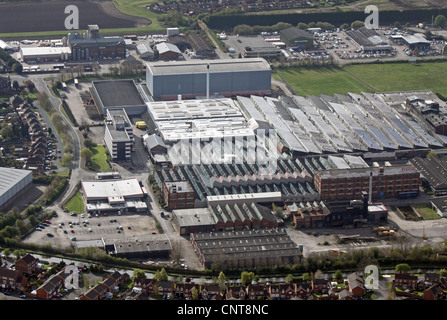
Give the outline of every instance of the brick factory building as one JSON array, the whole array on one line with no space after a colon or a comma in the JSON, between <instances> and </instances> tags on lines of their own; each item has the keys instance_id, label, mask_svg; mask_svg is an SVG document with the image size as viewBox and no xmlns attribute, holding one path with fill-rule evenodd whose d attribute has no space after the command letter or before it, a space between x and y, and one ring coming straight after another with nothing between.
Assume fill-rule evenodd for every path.
<instances>
[{"instance_id":1,"label":"brick factory building","mask_svg":"<svg viewBox=\"0 0 447 320\"><path fill-rule=\"evenodd\" d=\"M405 165L407 166L381 166L369 168L354 168L330 170L318 170L314 172L314 184L316 189L320 194L320 200L341 200L360 199L363 191L369 191L370 187L370 177L372 177L371 194L374 199L380 198L417 196L420 183L420 175L414 166Z\"/></svg>"},{"instance_id":2,"label":"brick factory building","mask_svg":"<svg viewBox=\"0 0 447 320\"><path fill-rule=\"evenodd\" d=\"M108 58L116 59L117 58L122 59L126 58L126 45L123 37L106 37L100 36L98 25L89 25L87 30L84 34L75 32L68 34L67 41L67 46L71 49L72 55L72 60L78 61L81 60L94 60Z\"/></svg>"}]
</instances>

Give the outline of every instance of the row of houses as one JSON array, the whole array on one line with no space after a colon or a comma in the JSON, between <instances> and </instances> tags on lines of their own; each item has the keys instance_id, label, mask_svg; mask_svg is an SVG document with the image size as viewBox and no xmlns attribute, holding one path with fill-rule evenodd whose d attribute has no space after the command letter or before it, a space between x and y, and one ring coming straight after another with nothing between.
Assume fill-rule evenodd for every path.
<instances>
[{"instance_id":1,"label":"row of houses","mask_svg":"<svg viewBox=\"0 0 447 320\"><path fill-rule=\"evenodd\" d=\"M125 299L132 300L142 300L154 295L162 296L165 299L193 299L194 291L197 293L197 298L203 300L267 300L314 299L314 294L321 295L327 295L332 294L332 296L340 299L351 298L357 298L365 295L366 291L362 277L355 272L347 277L345 281L347 293L342 293L336 288L335 283L327 279L315 279L310 282L273 284L256 284L228 286L221 288L219 284L211 283L204 284L188 283L177 283L173 281L160 281L153 279L135 279L132 290ZM336 290L340 293L337 295L333 294Z\"/></svg>"},{"instance_id":2,"label":"row of houses","mask_svg":"<svg viewBox=\"0 0 447 320\"><path fill-rule=\"evenodd\" d=\"M445 291L447 288L447 280L445 277L441 277L440 274L434 273L427 273L422 277L405 273L397 273L393 282L394 289L400 293L407 293L411 296L411 291L415 291L422 292L422 295L415 295L418 299L431 300L440 300L446 297Z\"/></svg>"},{"instance_id":3,"label":"row of houses","mask_svg":"<svg viewBox=\"0 0 447 320\"><path fill-rule=\"evenodd\" d=\"M102 281L91 288L86 292L81 295L79 299L82 300L100 300L106 297L111 297L117 294L119 290L119 286L127 282L131 277L126 273L122 273L115 271L107 277Z\"/></svg>"},{"instance_id":4,"label":"row of houses","mask_svg":"<svg viewBox=\"0 0 447 320\"><path fill-rule=\"evenodd\" d=\"M16 96L11 99L11 104L16 111L22 122L22 124L27 126L30 144L21 148L15 148L15 153L25 159L24 168L32 170L34 174L41 174L50 167L51 162L57 158L56 154L50 154L48 148L52 142L50 138L47 135L45 126L41 122L38 115L31 105L23 101L23 99L18 96Z\"/></svg>"},{"instance_id":5,"label":"row of houses","mask_svg":"<svg viewBox=\"0 0 447 320\"><path fill-rule=\"evenodd\" d=\"M29 278L37 273L39 269L38 266L38 260L30 254L27 254L15 262L15 268L14 270L6 268L0 268L0 288L4 290L8 289L21 290L19 291L25 290L28 284Z\"/></svg>"}]
</instances>

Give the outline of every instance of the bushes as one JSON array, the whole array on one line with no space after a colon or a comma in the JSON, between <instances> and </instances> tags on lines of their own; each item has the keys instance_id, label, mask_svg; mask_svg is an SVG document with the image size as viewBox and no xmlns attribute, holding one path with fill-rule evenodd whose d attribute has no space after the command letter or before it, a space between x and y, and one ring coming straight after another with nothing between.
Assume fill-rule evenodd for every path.
<instances>
[{"instance_id":1,"label":"bushes","mask_svg":"<svg viewBox=\"0 0 447 320\"><path fill-rule=\"evenodd\" d=\"M66 177L58 176L54 176L52 181L50 185L46 190L44 196L44 202L46 205L50 204L58 198L64 191L68 184L68 180Z\"/></svg>"}]
</instances>

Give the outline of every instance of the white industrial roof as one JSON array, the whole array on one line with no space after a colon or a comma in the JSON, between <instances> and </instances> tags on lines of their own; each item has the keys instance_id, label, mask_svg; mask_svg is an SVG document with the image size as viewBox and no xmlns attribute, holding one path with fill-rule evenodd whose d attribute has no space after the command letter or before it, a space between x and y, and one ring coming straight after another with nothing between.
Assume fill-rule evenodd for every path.
<instances>
[{"instance_id":1,"label":"white industrial roof","mask_svg":"<svg viewBox=\"0 0 447 320\"><path fill-rule=\"evenodd\" d=\"M82 181L83 191L84 189L84 194L87 199L92 198L115 198L113 199L123 198L131 196L139 196L143 197L143 192L138 180L135 178L128 179L121 180L101 181Z\"/></svg>"},{"instance_id":2,"label":"white industrial roof","mask_svg":"<svg viewBox=\"0 0 447 320\"><path fill-rule=\"evenodd\" d=\"M71 54L71 49L68 47L28 47L24 48L21 48L22 55L25 56L41 56L54 55L58 55L68 53L66 54Z\"/></svg>"},{"instance_id":3,"label":"white industrial roof","mask_svg":"<svg viewBox=\"0 0 447 320\"><path fill-rule=\"evenodd\" d=\"M164 42L157 44L155 47L159 53L160 54L162 54L166 52L175 52L179 54L181 54L181 52L177 46L169 43Z\"/></svg>"},{"instance_id":4,"label":"white industrial roof","mask_svg":"<svg viewBox=\"0 0 447 320\"><path fill-rule=\"evenodd\" d=\"M253 136L254 132L249 128L248 123L242 112L232 99L213 99L211 100L195 100L163 101L151 102L147 103L149 113L156 125L164 142L177 141L184 139L203 138L209 138L231 136Z\"/></svg>"}]
</instances>

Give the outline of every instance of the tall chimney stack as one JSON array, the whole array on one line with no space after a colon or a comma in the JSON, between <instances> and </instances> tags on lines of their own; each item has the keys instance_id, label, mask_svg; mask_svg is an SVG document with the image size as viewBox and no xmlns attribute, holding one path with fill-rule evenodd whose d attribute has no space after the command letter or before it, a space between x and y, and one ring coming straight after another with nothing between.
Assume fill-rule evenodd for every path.
<instances>
[{"instance_id":1,"label":"tall chimney stack","mask_svg":"<svg viewBox=\"0 0 447 320\"><path fill-rule=\"evenodd\" d=\"M206 81L206 99L209 100L209 75L210 77L209 71L209 67L210 67L208 63L207 66L207 74L206 78L207 76Z\"/></svg>"}]
</instances>

